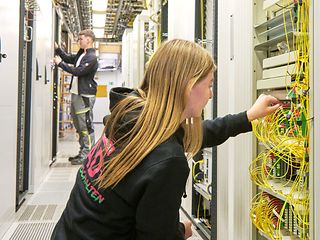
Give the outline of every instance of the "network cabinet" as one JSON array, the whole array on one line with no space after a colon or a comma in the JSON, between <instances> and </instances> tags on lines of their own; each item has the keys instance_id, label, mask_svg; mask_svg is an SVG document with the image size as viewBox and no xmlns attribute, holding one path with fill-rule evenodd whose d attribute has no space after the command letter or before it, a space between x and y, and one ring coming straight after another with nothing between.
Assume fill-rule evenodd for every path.
<instances>
[{"instance_id":1,"label":"network cabinet","mask_svg":"<svg viewBox=\"0 0 320 240\"><path fill-rule=\"evenodd\" d=\"M310 64L312 60L310 56L310 6L312 1L306 0L295 1L255 0L253 4L253 67L254 73L253 80L256 87L256 96L263 93L274 95L279 99L281 106L275 113L257 121L253 122L253 132L257 138L256 155L249 167L250 177L256 187L256 191L251 203L250 216L256 230L255 239L313 239L310 227L311 205L310 193L315 190L310 187L311 160L310 156L312 148L310 144L312 121L310 99L314 90L310 80Z\"/></svg>"},{"instance_id":2,"label":"network cabinet","mask_svg":"<svg viewBox=\"0 0 320 240\"><path fill-rule=\"evenodd\" d=\"M205 148L194 157L190 166L191 171L190 175L190 179L188 183L187 189L191 189L191 196L189 197L191 202L191 208L185 209L188 214L201 235L206 239L216 239L217 235L217 173L216 148ZM212 0L197 0L195 3L195 26L194 41L203 47L212 55L215 62L217 61L217 2ZM212 90L213 92L213 98L208 101L203 113L203 119L212 119L217 117L217 86L215 82ZM217 72L214 72L214 78L217 79ZM186 205L182 205L184 209Z\"/></svg>"}]
</instances>

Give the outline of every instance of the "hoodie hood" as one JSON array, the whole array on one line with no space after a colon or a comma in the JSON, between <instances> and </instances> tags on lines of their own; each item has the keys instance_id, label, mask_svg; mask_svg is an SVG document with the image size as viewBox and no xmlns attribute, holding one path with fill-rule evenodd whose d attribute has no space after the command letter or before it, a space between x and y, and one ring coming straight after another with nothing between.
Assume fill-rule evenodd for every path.
<instances>
[{"instance_id":1,"label":"hoodie hood","mask_svg":"<svg viewBox=\"0 0 320 240\"><path fill-rule=\"evenodd\" d=\"M110 113L115 106L118 103L129 95L137 95L137 92L133 89L122 87L115 87L117 88L112 88L110 91L110 103L109 107Z\"/></svg>"},{"instance_id":2,"label":"hoodie hood","mask_svg":"<svg viewBox=\"0 0 320 240\"><path fill-rule=\"evenodd\" d=\"M117 133L116 131L115 139L118 139L128 132L133 128L139 115L141 111L141 108L140 110L136 110L128 113L126 115L122 117L120 122L116 123ZM117 104L128 96L139 96L138 92L136 90L128 88L122 87L111 88L109 97L110 101L110 105L109 107L111 113ZM108 115L103 118L103 122L105 126L110 115ZM106 131L106 135L108 135L107 129Z\"/></svg>"},{"instance_id":3,"label":"hoodie hood","mask_svg":"<svg viewBox=\"0 0 320 240\"><path fill-rule=\"evenodd\" d=\"M136 91L133 89L122 87L111 88L109 95L109 101L110 99L109 109L111 113L113 109L118 103L129 95L137 95ZM103 124L105 125L110 115L106 115L103 119Z\"/></svg>"}]
</instances>

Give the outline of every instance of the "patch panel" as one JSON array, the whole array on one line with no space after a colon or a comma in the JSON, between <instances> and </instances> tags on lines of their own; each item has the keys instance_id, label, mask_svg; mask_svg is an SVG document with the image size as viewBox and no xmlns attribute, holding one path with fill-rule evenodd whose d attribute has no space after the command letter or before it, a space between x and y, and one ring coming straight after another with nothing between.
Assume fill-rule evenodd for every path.
<instances>
[{"instance_id":1,"label":"patch panel","mask_svg":"<svg viewBox=\"0 0 320 240\"><path fill-rule=\"evenodd\" d=\"M288 63L290 64L295 62L295 55L298 53L295 51L290 51L292 52L282 54L275 56L263 59L263 69L266 69L281 66L287 65Z\"/></svg>"},{"instance_id":2,"label":"patch panel","mask_svg":"<svg viewBox=\"0 0 320 240\"><path fill-rule=\"evenodd\" d=\"M289 64L291 65L277 67L275 68L267 69L263 71L263 79L273 78L285 76L290 76L294 73L295 69L295 64ZM290 77L289 79L291 79Z\"/></svg>"},{"instance_id":3,"label":"patch panel","mask_svg":"<svg viewBox=\"0 0 320 240\"><path fill-rule=\"evenodd\" d=\"M287 86L289 80L290 81L288 77L279 77L275 78L263 79L257 80L257 90L272 89L281 89Z\"/></svg>"}]
</instances>

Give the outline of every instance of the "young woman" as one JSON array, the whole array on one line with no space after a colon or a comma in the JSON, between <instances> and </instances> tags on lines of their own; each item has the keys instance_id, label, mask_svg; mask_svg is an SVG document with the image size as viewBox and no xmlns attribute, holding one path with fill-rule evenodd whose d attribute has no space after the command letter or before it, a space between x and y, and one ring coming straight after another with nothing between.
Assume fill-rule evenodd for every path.
<instances>
[{"instance_id":1,"label":"young woman","mask_svg":"<svg viewBox=\"0 0 320 240\"><path fill-rule=\"evenodd\" d=\"M189 171L187 160L203 148L221 144L230 137L245 132L251 131L251 121L274 112L279 106L277 98L263 94L248 111L202 122L201 113L208 101L212 97L213 73L215 66L212 59L206 50L194 43L183 40L171 40L161 45L149 62L143 81L139 89L116 88L110 91L110 102L111 114L106 122L105 132L89 154L79 171L76 181L65 210L55 228L51 239L60 239L154 240L174 240L185 239L191 236L191 222L179 223L179 209Z\"/></svg>"}]
</instances>

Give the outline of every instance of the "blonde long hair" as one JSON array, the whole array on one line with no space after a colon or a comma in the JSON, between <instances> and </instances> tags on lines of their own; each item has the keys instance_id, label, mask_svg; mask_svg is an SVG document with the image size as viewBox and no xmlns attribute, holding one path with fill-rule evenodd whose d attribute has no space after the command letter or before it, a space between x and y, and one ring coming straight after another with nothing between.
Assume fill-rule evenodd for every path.
<instances>
[{"instance_id":1,"label":"blonde long hair","mask_svg":"<svg viewBox=\"0 0 320 240\"><path fill-rule=\"evenodd\" d=\"M184 131L184 137L183 141L185 152L187 152L189 157L198 152L201 146L203 134L202 135L201 118L194 119L192 124L187 125L181 122L182 114L186 106L188 96L190 91L195 83L205 78L211 71L215 70L215 66L211 57L207 51L196 44L189 41L175 39L162 44L149 61L142 84L138 90L139 96L133 96L129 95L115 106L106 124L108 138L114 140L117 153L112 156L110 160L105 162L98 180L99 187L103 188L114 187L148 155L152 150L172 136L182 124ZM117 132L126 124L126 116L135 111L140 113L134 118L129 120L134 123L127 132L117 139L115 139Z\"/></svg>"}]
</instances>

